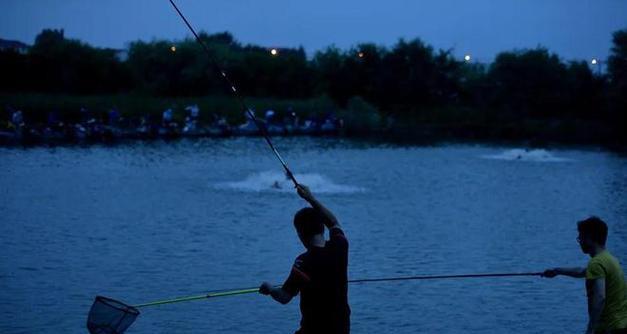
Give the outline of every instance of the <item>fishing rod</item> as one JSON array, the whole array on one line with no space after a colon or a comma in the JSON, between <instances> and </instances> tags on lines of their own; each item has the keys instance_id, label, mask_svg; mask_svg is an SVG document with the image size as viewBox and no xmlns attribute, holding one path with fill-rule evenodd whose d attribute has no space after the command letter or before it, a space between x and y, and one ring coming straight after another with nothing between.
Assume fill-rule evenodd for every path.
<instances>
[{"instance_id":1,"label":"fishing rod","mask_svg":"<svg viewBox=\"0 0 627 334\"><path fill-rule=\"evenodd\" d=\"M528 273L498 273L476 274L469 274L447 275L433 275L411 276L399 277L379 278L361 279L349 280L348 283L356 283L379 282L399 281L416 280L425 280L448 279L478 278L487 278L491 277L495 278L504 277L523 277L540 276L544 273L540 272L530 272Z\"/></svg>"},{"instance_id":2,"label":"fishing rod","mask_svg":"<svg viewBox=\"0 0 627 334\"><path fill-rule=\"evenodd\" d=\"M175 3L174 0L168 0L171 4L185 24L192 33L197 41L202 47L215 69L220 73L241 106L246 111L248 115L258 128L265 140L281 164L290 180L292 181L295 187L299 185L293 174L287 164L273 144L265 127L256 117L250 107L249 108L244 99L240 94L234 83L227 75L212 55L208 46L204 43L190 23Z\"/></svg>"}]
</instances>

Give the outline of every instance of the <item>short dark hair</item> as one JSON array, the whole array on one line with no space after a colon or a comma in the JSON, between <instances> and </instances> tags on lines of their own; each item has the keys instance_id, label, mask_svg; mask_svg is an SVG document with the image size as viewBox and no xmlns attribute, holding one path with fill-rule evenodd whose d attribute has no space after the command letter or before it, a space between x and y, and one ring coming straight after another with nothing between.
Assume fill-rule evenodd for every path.
<instances>
[{"instance_id":1,"label":"short dark hair","mask_svg":"<svg viewBox=\"0 0 627 334\"><path fill-rule=\"evenodd\" d=\"M302 236L306 237L310 237L324 232L324 226L322 222L322 217L318 211L310 207L300 209L295 215L294 218L294 225L296 229Z\"/></svg>"},{"instance_id":2,"label":"short dark hair","mask_svg":"<svg viewBox=\"0 0 627 334\"><path fill-rule=\"evenodd\" d=\"M578 222L578 230L580 234L587 237L591 239L600 245L604 246L606 243L608 232L608 228L605 222L595 216L593 216Z\"/></svg>"}]
</instances>

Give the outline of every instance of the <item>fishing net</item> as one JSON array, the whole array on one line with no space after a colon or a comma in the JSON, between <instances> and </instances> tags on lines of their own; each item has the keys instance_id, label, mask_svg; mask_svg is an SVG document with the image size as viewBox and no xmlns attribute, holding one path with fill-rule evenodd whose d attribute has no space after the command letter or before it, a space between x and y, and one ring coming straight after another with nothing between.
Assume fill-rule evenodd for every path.
<instances>
[{"instance_id":1,"label":"fishing net","mask_svg":"<svg viewBox=\"0 0 627 334\"><path fill-rule=\"evenodd\" d=\"M140 313L137 308L112 299L100 296L97 296L90 310L87 321L87 328L91 334L122 334L136 319Z\"/></svg>"}]
</instances>

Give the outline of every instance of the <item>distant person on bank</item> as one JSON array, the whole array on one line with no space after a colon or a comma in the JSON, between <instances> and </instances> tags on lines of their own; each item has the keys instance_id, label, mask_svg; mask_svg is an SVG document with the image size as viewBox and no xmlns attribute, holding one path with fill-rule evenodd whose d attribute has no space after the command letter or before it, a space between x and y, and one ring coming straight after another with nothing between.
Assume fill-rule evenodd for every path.
<instances>
[{"instance_id":1,"label":"distant person on bank","mask_svg":"<svg viewBox=\"0 0 627 334\"><path fill-rule=\"evenodd\" d=\"M591 217L577 223L579 233L577 239L583 252L591 257L587 268L559 268L547 269L542 276L550 278L560 275L586 279L586 288L588 300L588 307L589 321L585 334L627 334L627 289L623 272L618 261L606 248L606 243L608 232L607 224L597 217Z\"/></svg>"}]
</instances>

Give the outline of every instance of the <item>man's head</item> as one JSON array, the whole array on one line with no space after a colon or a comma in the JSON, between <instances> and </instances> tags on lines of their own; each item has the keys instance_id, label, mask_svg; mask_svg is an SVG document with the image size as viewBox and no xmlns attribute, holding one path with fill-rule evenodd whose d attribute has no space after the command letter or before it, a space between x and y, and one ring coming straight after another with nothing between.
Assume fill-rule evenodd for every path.
<instances>
[{"instance_id":1,"label":"man's head","mask_svg":"<svg viewBox=\"0 0 627 334\"><path fill-rule=\"evenodd\" d=\"M301 241L306 248L310 247L313 239L317 236L323 236L324 232L324 226L322 222L322 218L319 213L319 212L312 208L308 207L299 210L294 217L294 225L296 229L298 235Z\"/></svg>"},{"instance_id":2,"label":"man's head","mask_svg":"<svg viewBox=\"0 0 627 334\"><path fill-rule=\"evenodd\" d=\"M608 231L607 225L599 218L594 216L578 222L578 232L579 232L577 240L579 243L583 252L590 255L596 248L604 248L606 243Z\"/></svg>"}]
</instances>

